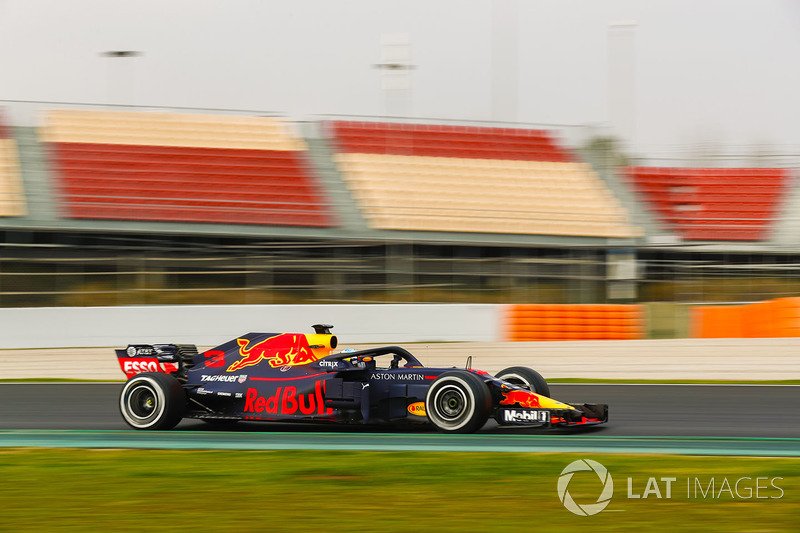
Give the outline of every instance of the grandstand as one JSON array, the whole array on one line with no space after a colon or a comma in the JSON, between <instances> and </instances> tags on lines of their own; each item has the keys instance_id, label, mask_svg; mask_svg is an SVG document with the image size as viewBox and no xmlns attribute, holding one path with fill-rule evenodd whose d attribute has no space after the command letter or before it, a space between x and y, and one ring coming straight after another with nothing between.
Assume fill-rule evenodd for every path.
<instances>
[{"instance_id":1,"label":"grandstand","mask_svg":"<svg viewBox=\"0 0 800 533\"><path fill-rule=\"evenodd\" d=\"M5 115L2 108L0 108L0 217L19 217L27 214L26 202L20 174L17 145L12 132L6 122Z\"/></svg>"},{"instance_id":2,"label":"grandstand","mask_svg":"<svg viewBox=\"0 0 800 533\"><path fill-rule=\"evenodd\" d=\"M286 124L274 118L60 109L48 112L40 136L49 146L57 175L64 217L72 218L142 220L330 227L333 220L325 195L307 164L304 142L290 132Z\"/></svg>"},{"instance_id":3,"label":"grandstand","mask_svg":"<svg viewBox=\"0 0 800 533\"><path fill-rule=\"evenodd\" d=\"M531 127L507 128L401 122L337 120L295 124L273 117L235 114L53 108L33 128L6 124L2 129L3 151L2 206L3 255L0 259L0 305L108 305L154 303L403 302L492 302L551 305L520 310L518 339L636 338L688 330L688 313L676 308L657 308L664 317L645 323L640 309L585 307L583 315L563 304L628 304L636 302L741 302L795 295L800 289L800 255L779 247L773 235L776 223L790 218L793 169L701 169L650 167L606 168L560 142L558 130ZM651 216L636 201L649 205Z\"/></svg>"},{"instance_id":4,"label":"grandstand","mask_svg":"<svg viewBox=\"0 0 800 533\"><path fill-rule=\"evenodd\" d=\"M643 196L665 226L686 240L725 241L761 241L768 238L790 184L790 171L780 168L689 168L630 167L623 169L624 175Z\"/></svg>"},{"instance_id":5,"label":"grandstand","mask_svg":"<svg viewBox=\"0 0 800 533\"><path fill-rule=\"evenodd\" d=\"M530 234L627 238L641 236L641 230L633 226L626 211L587 163L574 162L575 156L557 145L549 132L539 130L334 121L328 127L338 152L335 158L352 192L373 229Z\"/></svg>"}]
</instances>

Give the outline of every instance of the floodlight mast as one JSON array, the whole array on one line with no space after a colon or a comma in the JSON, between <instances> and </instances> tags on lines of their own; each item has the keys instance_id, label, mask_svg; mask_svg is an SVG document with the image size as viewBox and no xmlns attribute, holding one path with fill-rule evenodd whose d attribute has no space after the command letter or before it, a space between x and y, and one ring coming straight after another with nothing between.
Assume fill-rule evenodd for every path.
<instances>
[{"instance_id":1,"label":"floodlight mast","mask_svg":"<svg viewBox=\"0 0 800 533\"><path fill-rule=\"evenodd\" d=\"M131 50L108 50L99 53L101 57L108 58L107 71L107 104L112 105L132 105L136 103L136 88L135 63L133 59L144 55L143 51Z\"/></svg>"},{"instance_id":2,"label":"floodlight mast","mask_svg":"<svg viewBox=\"0 0 800 533\"><path fill-rule=\"evenodd\" d=\"M381 82L381 88L383 92L385 105L384 114L393 117L411 117L411 72L417 68L411 62L411 47L409 35L404 33L397 34L382 34L381 39L381 61L372 67L382 71Z\"/></svg>"}]
</instances>

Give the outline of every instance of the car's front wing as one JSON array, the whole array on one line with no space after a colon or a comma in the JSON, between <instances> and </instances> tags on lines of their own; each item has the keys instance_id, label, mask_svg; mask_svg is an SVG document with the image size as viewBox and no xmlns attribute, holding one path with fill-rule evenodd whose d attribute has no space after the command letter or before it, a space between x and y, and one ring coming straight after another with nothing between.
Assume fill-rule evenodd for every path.
<instances>
[{"instance_id":1,"label":"car's front wing","mask_svg":"<svg viewBox=\"0 0 800 533\"><path fill-rule=\"evenodd\" d=\"M514 407L497 407L494 416L499 425L511 425L561 427L587 426L601 424L608 421L608 406L604 404L587 404L569 404L575 409L549 409Z\"/></svg>"}]
</instances>

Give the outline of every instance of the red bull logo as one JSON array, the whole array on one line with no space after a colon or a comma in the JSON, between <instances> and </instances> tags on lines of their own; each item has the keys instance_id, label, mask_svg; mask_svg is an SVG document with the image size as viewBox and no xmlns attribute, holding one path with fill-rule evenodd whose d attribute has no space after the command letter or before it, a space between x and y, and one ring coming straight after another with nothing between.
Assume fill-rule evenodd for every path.
<instances>
[{"instance_id":1,"label":"red bull logo","mask_svg":"<svg viewBox=\"0 0 800 533\"><path fill-rule=\"evenodd\" d=\"M293 334L280 334L251 345L249 339L236 339L239 346L239 353L243 358L230 365L226 371L233 372L245 367L255 365L265 360L269 361L270 366L274 368L286 366L306 365L320 358L309 347L305 335Z\"/></svg>"},{"instance_id":2,"label":"red bull logo","mask_svg":"<svg viewBox=\"0 0 800 533\"><path fill-rule=\"evenodd\" d=\"M314 415L332 414L333 410L324 406L322 381L317 381L313 392L297 394L297 388L293 386L278 387L274 395L268 397L260 396L256 388L248 388L245 397L244 413L259 413L279 415Z\"/></svg>"},{"instance_id":3,"label":"red bull logo","mask_svg":"<svg viewBox=\"0 0 800 533\"><path fill-rule=\"evenodd\" d=\"M521 390L512 390L507 392L502 392L504 397L500 404L501 405L514 405L516 404L522 407L531 408L539 408L540 406L539 398L537 395L527 391Z\"/></svg>"}]
</instances>

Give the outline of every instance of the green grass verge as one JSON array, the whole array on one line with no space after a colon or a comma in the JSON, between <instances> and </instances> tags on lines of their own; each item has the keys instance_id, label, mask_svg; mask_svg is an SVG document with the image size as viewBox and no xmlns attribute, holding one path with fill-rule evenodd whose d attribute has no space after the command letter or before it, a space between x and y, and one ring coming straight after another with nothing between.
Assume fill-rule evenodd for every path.
<instances>
[{"instance_id":1,"label":"green grass verge","mask_svg":"<svg viewBox=\"0 0 800 533\"><path fill-rule=\"evenodd\" d=\"M0 529L15 531L67 530L72 531L185 531L189 529L204 531L574 531L796 531L800 520L800 459L550 454L429 453L284 451L231 451L82 450L0 449ZM567 464L584 456L603 463L615 479L614 497L607 509L592 517L573 516L559 501L556 488L559 475ZM568 489L577 503L594 503L600 493L600 480L590 472L577 472ZM633 493L642 495L649 478L675 477L671 498L627 499L627 477L633 480ZM706 488L713 477L718 488L726 477L731 485L740 478L752 478L739 486L742 496L747 496L746 485L754 490L757 478L778 479L771 482L761 481L760 498L711 494ZM687 498L686 480L698 479L708 495L695 497L691 484Z\"/></svg>"}]
</instances>

